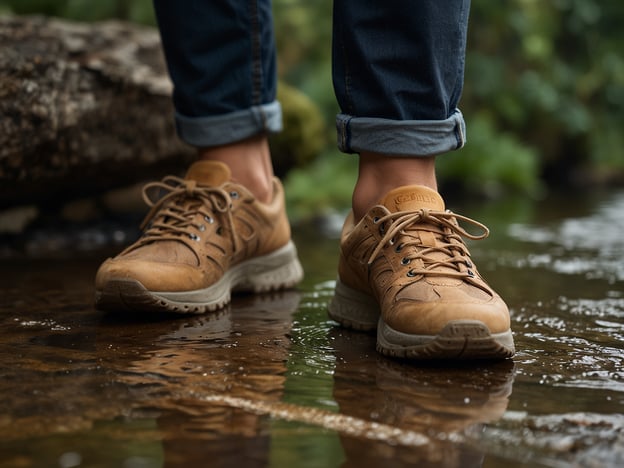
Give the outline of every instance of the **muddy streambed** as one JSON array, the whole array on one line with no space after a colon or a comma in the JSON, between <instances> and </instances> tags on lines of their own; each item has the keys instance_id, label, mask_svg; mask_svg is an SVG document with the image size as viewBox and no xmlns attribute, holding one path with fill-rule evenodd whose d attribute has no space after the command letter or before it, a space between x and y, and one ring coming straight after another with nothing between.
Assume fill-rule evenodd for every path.
<instances>
[{"instance_id":1,"label":"muddy streambed","mask_svg":"<svg viewBox=\"0 0 624 468\"><path fill-rule=\"evenodd\" d=\"M388 466L624 466L624 192L554 196L538 202L516 200L461 206L462 213L487 223L493 232L488 240L470 244L481 271L510 305L518 355L507 362L460 365L412 364L381 357L374 350L374 336L342 330L326 317L326 305L332 293L337 245L335 226L327 223L297 227L295 235L307 276L299 289L276 294L236 297L228 309L204 316L147 320L103 315L92 308L92 279L104 252L66 252L57 258L16 258L0 260L0 465L11 467L48 467L273 466L277 467Z\"/></svg>"}]
</instances>

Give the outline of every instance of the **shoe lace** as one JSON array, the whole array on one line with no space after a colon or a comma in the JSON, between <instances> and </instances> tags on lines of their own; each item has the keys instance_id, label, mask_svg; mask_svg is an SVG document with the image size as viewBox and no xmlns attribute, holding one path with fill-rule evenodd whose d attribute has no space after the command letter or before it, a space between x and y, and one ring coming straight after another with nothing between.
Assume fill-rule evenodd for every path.
<instances>
[{"instance_id":1,"label":"shoe lace","mask_svg":"<svg viewBox=\"0 0 624 468\"><path fill-rule=\"evenodd\" d=\"M402 242L395 247L395 252L406 251L401 263L406 265L417 259L422 260L420 268L411 268L407 276L432 275L438 276L469 277L474 277L468 249L464 243L462 237L474 240L485 239L489 234L489 229L483 224L470 218L447 211L437 211L425 209L420 209L416 211L405 211L390 213L382 217L374 218L374 223L380 225L380 232L384 235L369 257L368 264L371 265L384 247L396 244L396 240L399 236ZM434 246L424 245L417 232L429 231L434 234L436 241ZM459 225L459 221L467 223L477 227L483 231L479 234L472 234ZM389 225L389 229L385 229L385 225ZM418 248L406 249L411 246Z\"/></svg>"},{"instance_id":2,"label":"shoe lace","mask_svg":"<svg viewBox=\"0 0 624 468\"><path fill-rule=\"evenodd\" d=\"M240 241L235 234L231 206L233 193L229 193L221 188L202 186L198 186L196 181L184 179L174 176L166 176L162 181L150 182L143 187L143 199L150 208L139 229L146 230L139 241L139 246L157 240L181 240L190 245L187 239L198 241L199 237L189 230L193 227L201 232L206 227L195 221L197 214L201 214L206 222L214 223L215 212L226 216L229 225L235 253L240 249ZM149 195L154 191L158 191L159 195L155 200Z\"/></svg>"}]
</instances>

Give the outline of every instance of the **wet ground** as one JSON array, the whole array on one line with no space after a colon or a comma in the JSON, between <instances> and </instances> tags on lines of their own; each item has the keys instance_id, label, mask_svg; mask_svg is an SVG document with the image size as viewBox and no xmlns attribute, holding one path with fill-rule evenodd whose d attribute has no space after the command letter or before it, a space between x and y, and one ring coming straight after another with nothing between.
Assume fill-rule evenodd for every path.
<instances>
[{"instance_id":1,"label":"wet ground","mask_svg":"<svg viewBox=\"0 0 624 468\"><path fill-rule=\"evenodd\" d=\"M92 279L104 252L78 249L50 259L6 259L0 261L0 465L10 467L124 467L269 466L273 467L534 466L624 466L624 191L595 194L553 195L539 202L509 201L451 207L488 224L493 232L489 240L470 244L482 272L510 305L518 355L507 362L447 366L407 363L378 356L374 349L375 336L342 330L325 316L335 274L337 241L331 222L297 228L296 236L307 277L298 290L269 295L236 297L229 309L205 316L146 320L102 315L92 306Z\"/></svg>"}]
</instances>

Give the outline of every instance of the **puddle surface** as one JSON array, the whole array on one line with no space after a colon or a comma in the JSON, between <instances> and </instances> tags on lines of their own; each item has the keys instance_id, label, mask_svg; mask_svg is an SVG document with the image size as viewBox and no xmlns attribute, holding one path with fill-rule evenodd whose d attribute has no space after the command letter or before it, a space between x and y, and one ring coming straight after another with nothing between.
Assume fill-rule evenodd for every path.
<instances>
[{"instance_id":1,"label":"puddle surface","mask_svg":"<svg viewBox=\"0 0 624 468\"><path fill-rule=\"evenodd\" d=\"M236 297L228 309L204 316L146 320L102 315L92 308L92 279L101 257L81 254L60 260L3 260L0 266L0 458L5 466L25 467L296 466L492 466L624 466L624 191L591 196L554 196L538 203L510 201L457 209L491 226L491 239L470 245L481 271L510 305L518 354L512 361L464 366L408 364L377 355L374 336L340 329L326 317L326 305L332 295L338 242L310 226L297 228L296 239L307 275L299 290L266 295Z\"/></svg>"}]
</instances>

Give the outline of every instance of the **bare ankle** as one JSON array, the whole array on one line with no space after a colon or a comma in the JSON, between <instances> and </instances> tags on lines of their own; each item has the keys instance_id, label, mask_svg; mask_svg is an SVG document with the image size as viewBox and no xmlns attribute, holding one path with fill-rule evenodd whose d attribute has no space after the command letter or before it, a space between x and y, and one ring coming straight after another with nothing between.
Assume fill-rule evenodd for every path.
<instances>
[{"instance_id":1,"label":"bare ankle","mask_svg":"<svg viewBox=\"0 0 624 468\"><path fill-rule=\"evenodd\" d=\"M258 135L242 141L222 146L198 149L198 157L202 160L220 161L228 165L232 174L232 181L245 187L261 202L269 202L273 196L273 170L267 135Z\"/></svg>"},{"instance_id":2,"label":"bare ankle","mask_svg":"<svg viewBox=\"0 0 624 468\"><path fill-rule=\"evenodd\" d=\"M355 219L359 220L390 191L398 187L406 185L424 185L437 191L437 183L435 173L435 157L416 157L412 158L402 157L395 157L373 153L367 153L363 152L360 156L358 179L353 193L352 204Z\"/></svg>"}]
</instances>

